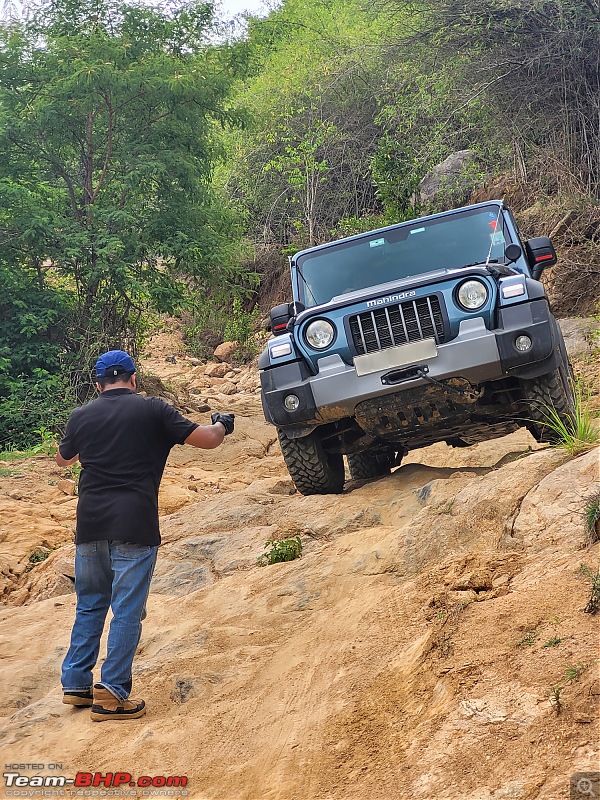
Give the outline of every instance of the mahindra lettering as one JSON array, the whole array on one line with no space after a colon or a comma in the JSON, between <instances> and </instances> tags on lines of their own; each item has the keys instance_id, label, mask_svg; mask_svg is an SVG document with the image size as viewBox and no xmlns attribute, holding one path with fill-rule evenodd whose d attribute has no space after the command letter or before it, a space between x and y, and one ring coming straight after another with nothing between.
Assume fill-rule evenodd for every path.
<instances>
[{"instance_id":1,"label":"mahindra lettering","mask_svg":"<svg viewBox=\"0 0 600 800\"><path fill-rule=\"evenodd\" d=\"M574 415L571 373L563 338L540 280L543 269L557 263L551 240L545 236L522 241L510 210L500 201L490 201L394 225L298 252L290 261L293 302L277 306L270 312L273 335L259 360L264 418L276 427L286 466L298 490L306 495L341 492L344 484L344 454L353 480L385 476L408 451L442 441L461 448L526 427L538 442L549 441L557 434L546 424L554 411L568 426Z\"/></svg>"}]
</instances>

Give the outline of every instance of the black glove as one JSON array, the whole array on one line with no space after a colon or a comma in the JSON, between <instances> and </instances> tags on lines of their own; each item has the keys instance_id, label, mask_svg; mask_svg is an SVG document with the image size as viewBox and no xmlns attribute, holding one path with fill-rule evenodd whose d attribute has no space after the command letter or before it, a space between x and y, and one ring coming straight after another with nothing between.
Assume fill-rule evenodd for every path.
<instances>
[{"instance_id":1,"label":"black glove","mask_svg":"<svg viewBox=\"0 0 600 800\"><path fill-rule=\"evenodd\" d=\"M225 430L225 435L231 434L234 429L234 414L221 414L216 412L211 415L212 424L215 424L219 422L224 426Z\"/></svg>"}]
</instances>

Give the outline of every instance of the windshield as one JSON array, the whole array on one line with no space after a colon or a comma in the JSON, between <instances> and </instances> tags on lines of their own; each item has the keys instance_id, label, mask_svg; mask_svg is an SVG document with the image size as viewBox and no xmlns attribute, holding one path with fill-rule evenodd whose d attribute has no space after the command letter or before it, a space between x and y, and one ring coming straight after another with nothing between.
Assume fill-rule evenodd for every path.
<instances>
[{"instance_id":1,"label":"windshield","mask_svg":"<svg viewBox=\"0 0 600 800\"><path fill-rule=\"evenodd\" d=\"M504 262L504 248L511 240L505 226L500 207L496 205L471 209L432 219L414 221L348 241L332 244L323 249L301 255L297 260L301 299L307 308L327 302L333 297L372 286L444 269L453 269L488 261Z\"/></svg>"}]
</instances>

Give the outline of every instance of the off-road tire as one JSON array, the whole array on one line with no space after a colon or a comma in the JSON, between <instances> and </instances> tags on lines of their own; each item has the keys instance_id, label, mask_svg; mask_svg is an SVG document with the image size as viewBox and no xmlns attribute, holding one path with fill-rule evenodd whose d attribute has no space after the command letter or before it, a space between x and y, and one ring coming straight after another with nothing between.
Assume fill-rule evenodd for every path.
<instances>
[{"instance_id":1,"label":"off-road tire","mask_svg":"<svg viewBox=\"0 0 600 800\"><path fill-rule=\"evenodd\" d=\"M347 458L350 473L352 480L363 480L381 477L389 474L394 463L394 458L395 454L392 450L388 452L371 454L367 452L347 454Z\"/></svg>"},{"instance_id":2,"label":"off-road tire","mask_svg":"<svg viewBox=\"0 0 600 800\"><path fill-rule=\"evenodd\" d=\"M295 439L288 438L282 430L278 428L278 434L281 450L290 476L299 492L304 495L325 494L334 494L342 492L345 477L343 457L341 453L328 453L324 449L317 430L307 436Z\"/></svg>"},{"instance_id":3,"label":"off-road tire","mask_svg":"<svg viewBox=\"0 0 600 800\"><path fill-rule=\"evenodd\" d=\"M568 361L567 364L561 363L558 369L536 378L521 380L521 385L527 407L528 428L537 441L555 444L560 442L560 437L548 424L548 410L553 408L569 430L573 430L575 422L575 402L572 385L572 370Z\"/></svg>"}]
</instances>

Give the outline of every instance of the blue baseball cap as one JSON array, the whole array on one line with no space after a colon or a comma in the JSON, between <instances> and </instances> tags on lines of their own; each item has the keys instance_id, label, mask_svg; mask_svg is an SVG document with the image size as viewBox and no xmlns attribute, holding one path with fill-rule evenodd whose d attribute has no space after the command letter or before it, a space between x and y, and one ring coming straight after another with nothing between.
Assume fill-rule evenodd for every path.
<instances>
[{"instance_id":1,"label":"blue baseball cap","mask_svg":"<svg viewBox=\"0 0 600 800\"><path fill-rule=\"evenodd\" d=\"M129 354L121 350L113 350L105 353L98 358L95 367L95 373L97 378L102 378L108 375L116 376L120 374L129 373L134 373L136 370L135 364Z\"/></svg>"}]
</instances>

